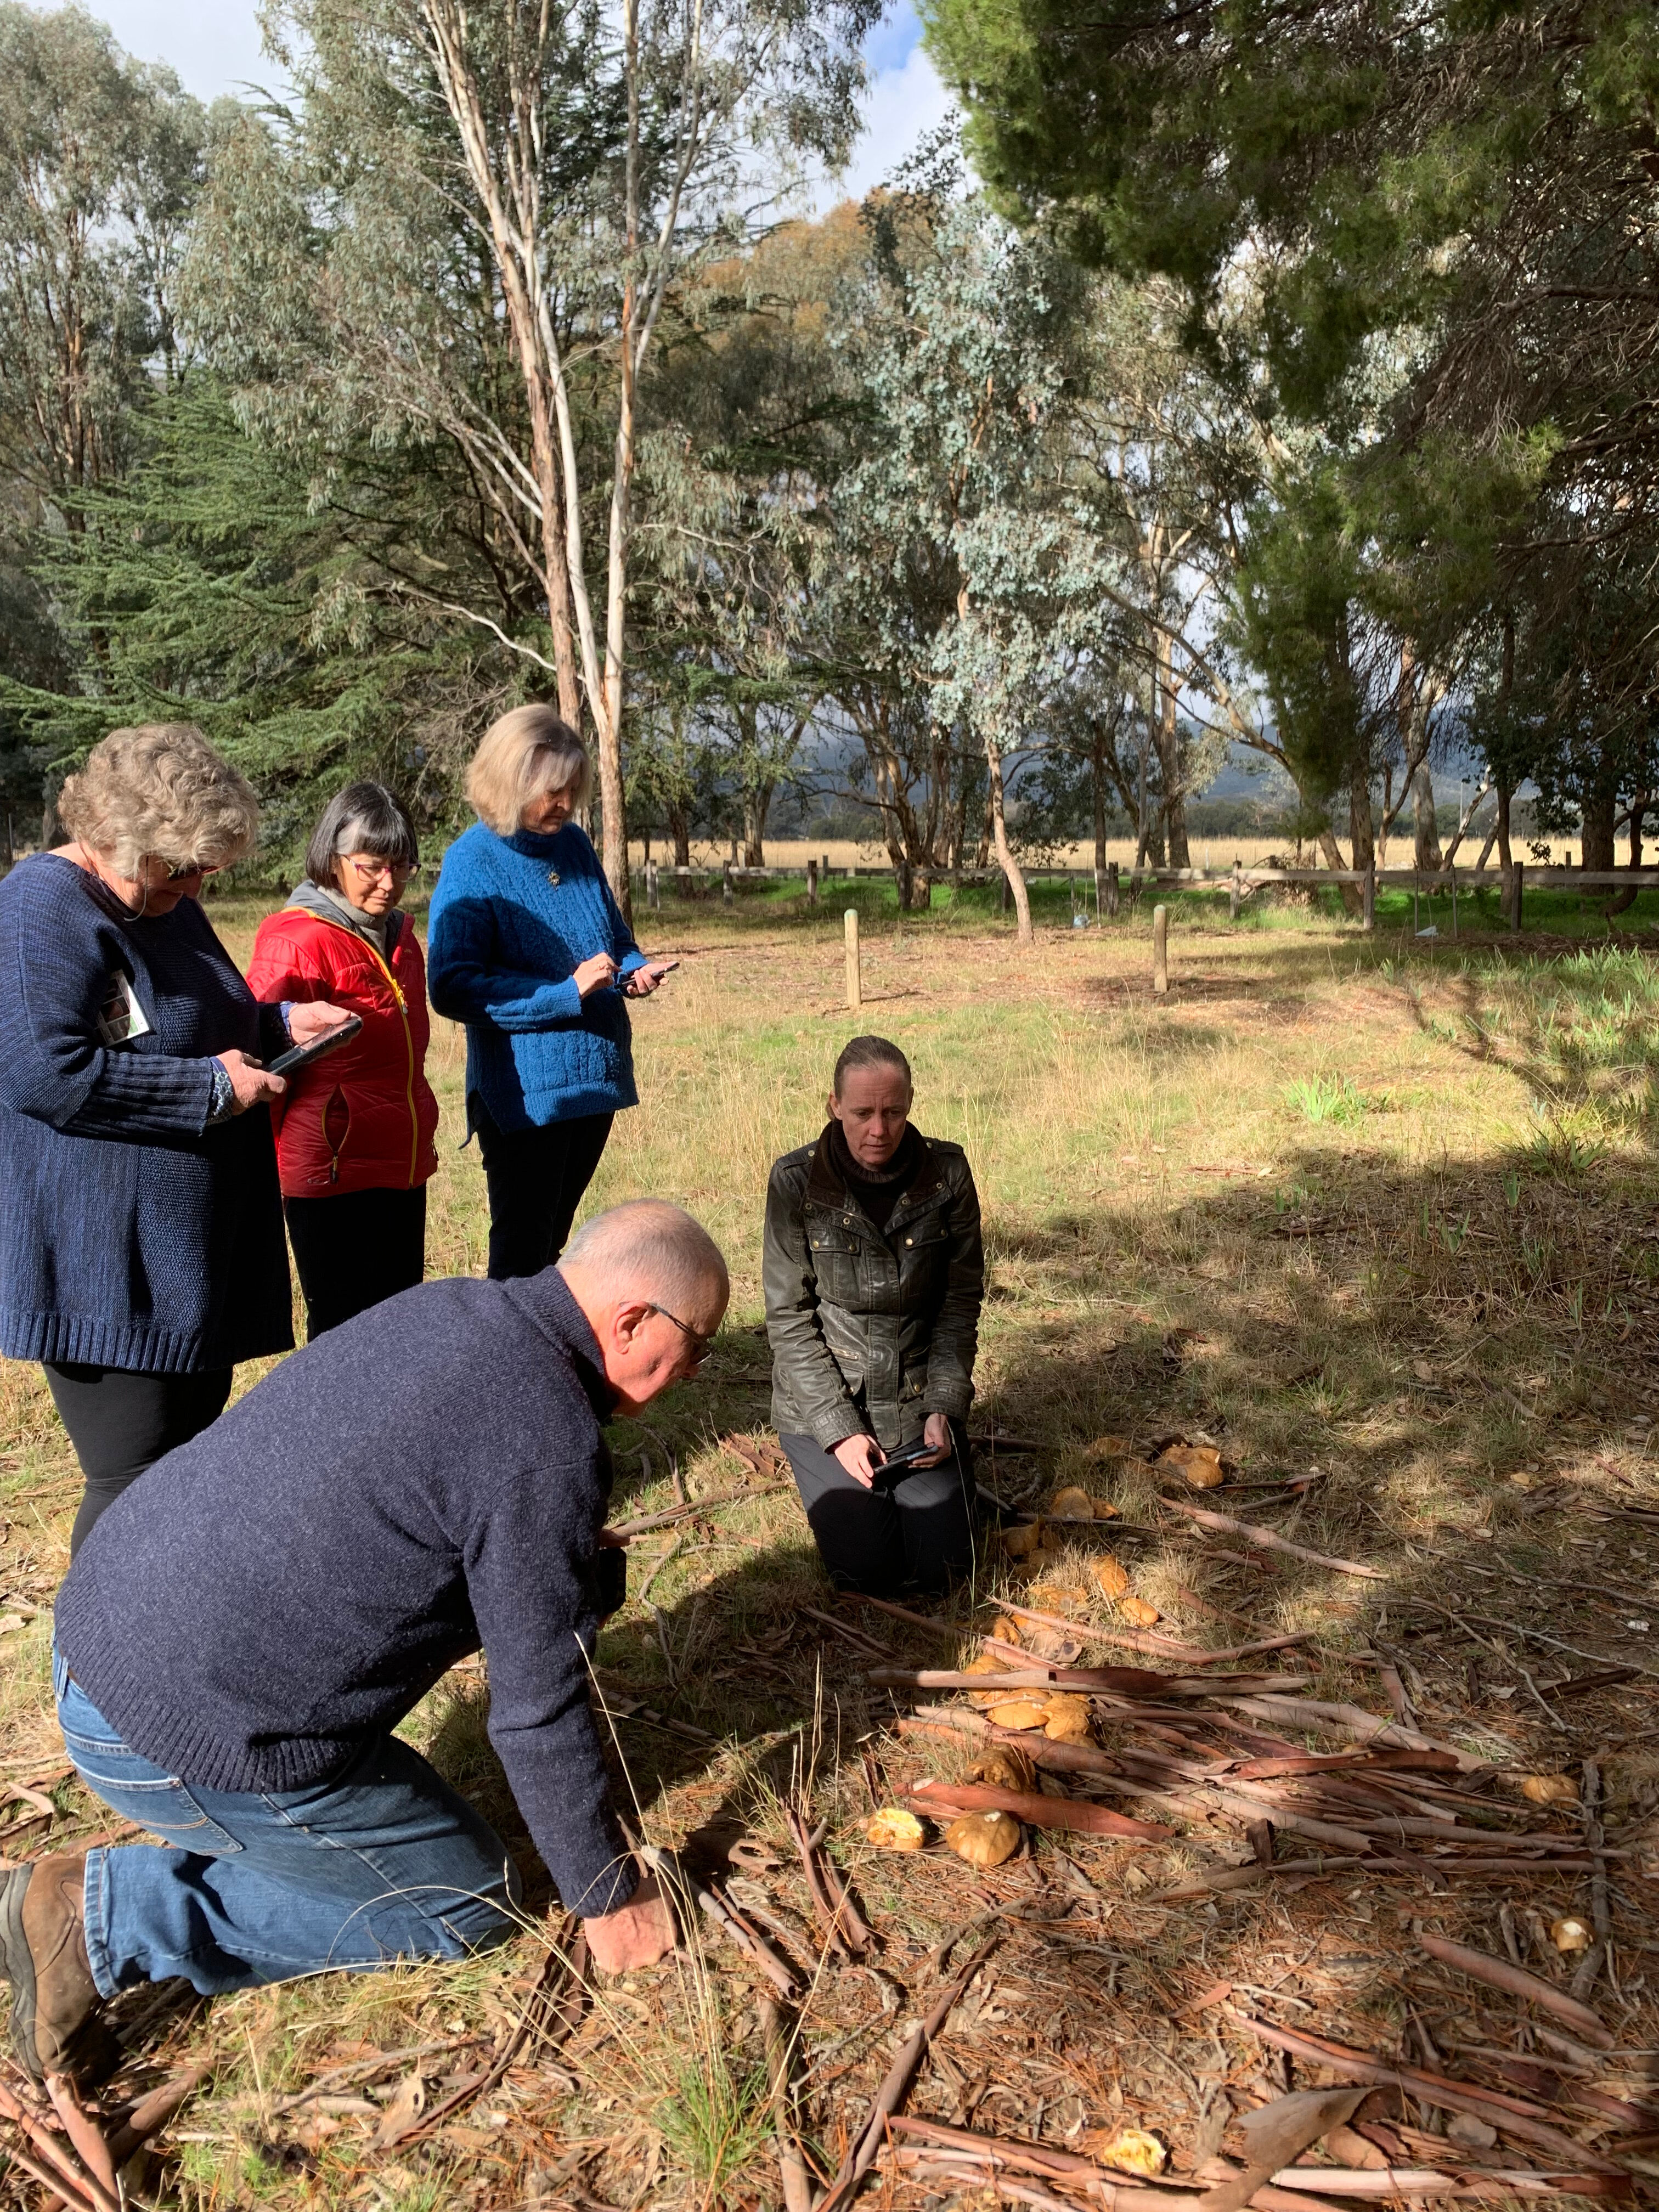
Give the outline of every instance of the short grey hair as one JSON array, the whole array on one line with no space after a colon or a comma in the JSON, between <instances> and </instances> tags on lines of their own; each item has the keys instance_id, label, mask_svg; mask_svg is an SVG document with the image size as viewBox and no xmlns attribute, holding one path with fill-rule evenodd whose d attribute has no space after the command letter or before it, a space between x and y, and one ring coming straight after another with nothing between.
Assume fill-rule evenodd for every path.
<instances>
[{"instance_id":1,"label":"short grey hair","mask_svg":"<svg viewBox=\"0 0 1659 2212\"><path fill-rule=\"evenodd\" d=\"M723 1304L729 1296L729 1274L721 1250L701 1224L679 1206L661 1200L642 1199L618 1205L590 1218L574 1236L559 1263L561 1270L574 1267L591 1273L608 1293L621 1298L631 1294L670 1309L678 1319L711 1288L718 1288Z\"/></svg>"},{"instance_id":2,"label":"short grey hair","mask_svg":"<svg viewBox=\"0 0 1659 2212\"><path fill-rule=\"evenodd\" d=\"M216 869L231 865L252 847L258 828L258 799L246 778L218 754L197 726L169 722L116 729L91 750L82 767L67 779L57 804L60 819L79 842L108 860L118 875L138 879L146 857L179 869L196 862Z\"/></svg>"}]
</instances>

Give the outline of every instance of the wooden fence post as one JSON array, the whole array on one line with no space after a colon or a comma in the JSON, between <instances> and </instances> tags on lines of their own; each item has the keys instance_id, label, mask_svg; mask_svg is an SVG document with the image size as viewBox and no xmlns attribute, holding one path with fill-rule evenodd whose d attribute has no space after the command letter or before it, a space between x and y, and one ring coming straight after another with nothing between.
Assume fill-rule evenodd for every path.
<instances>
[{"instance_id":1,"label":"wooden fence post","mask_svg":"<svg viewBox=\"0 0 1659 2212\"><path fill-rule=\"evenodd\" d=\"M1458 933L1457 884L1455 866L1450 871L1451 915L1451 934L1453 941L1456 941Z\"/></svg>"},{"instance_id":2,"label":"wooden fence post","mask_svg":"<svg viewBox=\"0 0 1659 2212\"><path fill-rule=\"evenodd\" d=\"M724 864L723 875L723 902L728 908L732 907L734 902L733 863L729 860Z\"/></svg>"},{"instance_id":3,"label":"wooden fence post","mask_svg":"<svg viewBox=\"0 0 1659 2212\"><path fill-rule=\"evenodd\" d=\"M819 901L819 873L818 862L816 857L809 858L807 865L807 890L809 907L816 908Z\"/></svg>"},{"instance_id":4,"label":"wooden fence post","mask_svg":"<svg viewBox=\"0 0 1659 2212\"><path fill-rule=\"evenodd\" d=\"M658 863L653 859L647 862L647 894L648 908L657 911L660 907L660 896L659 867Z\"/></svg>"},{"instance_id":5,"label":"wooden fence post","mask_svg":"<svg viewBox=\"0 0 1659 2212\"><path fill-rule=\"evenodd\" d=\"M1236 860L1231 873L1230 890L1230 921L1235 922L1239 919L1243 894L1242 869L1239 862Z\"/></svg>"},{"instance_id":6,"label":"wooden fence post","mask_svg":"<svg viewBox=\"0 0 1659 2212\"><path fill-rule=\"evenodd\" d=\"M1365 932L1373 933L1376 926L1376 862L1374 854L1368 861L1362 891L1363 926Z\"/></svg>"},{"instance_id":7,"label":"wooden fence post","mask_svg":"<svg viewBox=\"0 0 1659 2212\"><path fill-rule=\"evenodd\" d=\"M1162 904L1155 907L1153 915L1153 990L1156 994L1167 994L1169 988L1167 942L1168 937L1168 908Z\"/></svg>"},{"instance_id":8,"label":"wooden fence post","mask_svg":"<svg viewBox=\"0 0 1659 2212\"><path fill-rule=\"evenodd\" d=\"M845 960L847 1001L849 1010L858 1011L861 1006L861 977L858 909L848 908L844 911Z\"/></svg>"},{"instance_id":9,"label":"wooden fence post","mask_svg":"<svg viewBox=\"0 0 1659 2212\"><path fill-rule=\"evenodd\" d=\"M1116 918L1120 911L1119 864L1114 860L1109 863L1107 876L1107 912L1109 917Z\"/></svg>"}]
</instances>

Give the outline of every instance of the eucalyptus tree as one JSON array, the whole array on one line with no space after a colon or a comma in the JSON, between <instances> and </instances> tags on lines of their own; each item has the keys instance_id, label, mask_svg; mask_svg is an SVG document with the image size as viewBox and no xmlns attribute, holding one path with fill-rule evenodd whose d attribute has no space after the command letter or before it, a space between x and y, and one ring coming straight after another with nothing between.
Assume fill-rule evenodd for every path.
<instances>
[{"instance_id":1,"label":"eucalyptus tree","mask_svg":"<svg viewBox=\"0 0 1659 2212\"><path fill-rule=\"evenodd\" d=\"M483 10L451 0L282 0L270 19L302 97L261 148L243 131L225 164L196 270L198 307L222 345L242 352L250 400L299 428L345 409L390 434L408 431L453 441L492 507L511 616L449 600L436 574L429 595L546 669L567 719L586 708L596 736L605 870L620 900L629 898L623 737L644 378L652 349L691 278L763 228L802 162L838 163L857 128L863 38L879 0L627 0L613 10L590 0L510 0ZM521 600L527 583L539 604L546 649L531 635Z\"/></svg>"},{"instance_id":2,"label":"eucalyptus tree","mask_svg":"<svg viewBox=\"0 0 1659 2212\"><path fill-rule=\"evenodd\" d=\"M105 27L76 7L45 12L0 0L0 465L13 509L51 510L76 527L66 497L107 478L124 464L132 411L144 401L153 358L170 375L175 365L174 295L183 234L199 180L205 114L168 70L128 59Z\"/></svg>"},{"instance_id":3,"label":"eucalyptus tree","mask_svg":"<svg viewBox=\"0 0 1659 2212\"><path fill-rule=\"evenodd\" d=\"M1014 902L1022 939L1031 935L1029 896L1008 839L1004 761L1012 749L1042 741L1040 702L1060 657L1100 635L1117 554L1091 502L1069 481L1065 459L1066 271L1036 241L1021 238L978 197L957 198L948 161L924 190L891 196L873 208L874 246L870 270L848 299L840 339L849 374L868 404L862 452L835 488L836 596L894 656L908 659L911 682L933 731L969 732L985 763L992 845ZM919 574L934 581L934 620L917 625L913 582Z\"/></svg>"}]
</instances>

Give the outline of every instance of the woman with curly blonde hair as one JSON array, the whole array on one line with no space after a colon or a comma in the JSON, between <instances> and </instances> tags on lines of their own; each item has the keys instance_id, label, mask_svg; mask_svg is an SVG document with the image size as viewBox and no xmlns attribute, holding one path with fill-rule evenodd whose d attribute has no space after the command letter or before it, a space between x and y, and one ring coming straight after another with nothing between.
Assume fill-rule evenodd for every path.
<instances>
[{"instance_id":1,"label":"woman with curly blonde hair","mask_svg":"<svg viewBox=\"0 0 1659 2212\"><path fill-rule=\"evenodd\" d=\"M286 1089L262 1060L338 1024L333 1006L259 1006L199 905L203 881L249 849L258 824L254 791L191 725L162 724L112 732L64 785L58 809L72 842L18 864L0 884L0 1354L40 1361L87 1479L71 1550L108 1504L151 1463L215 1419L228 1397L234 1364L292 1345L289 1282L268 1101Z\"/></svg>"}]
</instances>

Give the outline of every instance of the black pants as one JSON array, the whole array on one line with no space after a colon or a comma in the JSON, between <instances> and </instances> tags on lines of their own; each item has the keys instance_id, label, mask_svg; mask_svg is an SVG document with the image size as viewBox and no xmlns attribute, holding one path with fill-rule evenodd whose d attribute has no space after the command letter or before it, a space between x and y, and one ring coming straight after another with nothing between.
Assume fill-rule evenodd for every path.
<instances>
[{"instance_id":1,"label":"black pants","mask_svg":"<svg viewBox=\"0 0 1659 2212\"><path fill-rule=\"evenodd\" d=\"M372 1188L325 1197L285 1200L284 1211L307 1310L308 1340L400 1291L418 1285L424 1277L427 1191L423 1184L413 1189Z\"/></svg>"},{"instance_id":2,"label":"black pants","mask_svg":"<svg viewBox=\"0 0 1659 2212\"><path fill-rule=\"evenodd\" d=\"M953 1457L938 1467L911 1471L895 1481L867 1491L848 1474L831 1454L806 1437L783 1434L779 1440L787 1455L825 1569L838 1589L890 1599L907 1589L941 1595L972 1564L975 1490L971 1465L960 1435Z\"/></svg>"},{"instance_id":3,"label":"black pants","mask_svg":"<svg viewBox=\"0 0 1659 2212\"><path fill-rule=\"evenodd\" d=\"M522 1132L501 1132L476 1098L470 1102L473 1123L479 1137L489 1203L489 1278L497 1280L537 1273L557 1260L568 1242L575 1212L596 1170L611 1129L614 1115L609 1113L574 1118Z\"/></svg>"},{"instance_id":4,"label":"black pants","mask_svg":"<svg viewBox=\"0 0 1659 2212\"><path fill-rule=\"evenodd\" d=\"M45 1371L56 1407L74 1446L87 1485L71 1534L71 1559L100 1516L127 1486L166 1453L189 1441L217 1418L228 1401L234 1372L229 1367L195 1374L150 1374L88 1365L46 1364Z\"/></svg>"}]
</instances>

